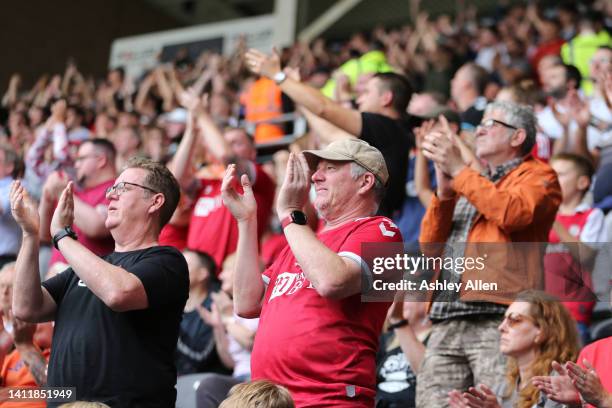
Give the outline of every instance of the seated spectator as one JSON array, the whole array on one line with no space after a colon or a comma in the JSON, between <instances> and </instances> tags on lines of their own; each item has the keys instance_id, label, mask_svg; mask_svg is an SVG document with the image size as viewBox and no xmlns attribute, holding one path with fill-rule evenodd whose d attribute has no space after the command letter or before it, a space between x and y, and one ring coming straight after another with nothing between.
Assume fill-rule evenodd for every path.
<instances>
[{"instance_id":1,"label":"seated spectator","mask_svg":"<svg viewBox=\"0 0 612 408\"><path fill-rule=\"evenodd\" d=\"M250 358L259 319L245 319L234 313L232 301L234 269L237 255L233 254L226 258L223 264L223 268L219 276L222 283L220 292L213 294L213 305L211 310L199 307L201 318L213 327L216 349L224 365L233 371L231 376L215 374L207 374L199 379L199 386L197 390L197 408L216 408L226 398L231 387L242 382L250 380L251 376Z\"/></svg>"},{"instance_id":2,"label":"seated spectator","mask_svg":"<svg viewBox=\"0 0 612 408\"><path fill-rule=\"evenodd\" d=\"M499 329L501 336L499 344L500 351L508 357L507 380L502 384L482 383L465 391L455 389L449 393L449 403L451 408L467 408L480 407L495 408L526 407L563 408L562 404L554 402L532 384L532 377L550 374L552 362L556 360L563 361L573 361L578 352L578 342L575 324L568 312L556 299L542 292L536 291L527 291L518 295L516 299L508 308Z\"/></svg>"},{"instance_id":3,"label":"seated spectator","mask_svg":"<svg viewBox=\"0 0 612 408\"><path fill-rule=\"evenodd\" d=\"M425 346L431 330L431 323L427 315L427 303L410 300L404 301L395 301L389 310L385 332L381 335L379 349L377 356L377 383L376 408L414 408L416 401L416 384L418 372L425 353Z\"/></svg>"},{"instance_id":4,"label":"seated spectator","mask_svg":"<svg viewBox=\"0 0 612 408\"><path fill-rule=\"evenodd\" d=\"M295 406L292 398L287 389L281 386L265 380L261 380L250 383L241 384L234 386L230 392L230 396L220 406L220 408L294 408Z\"/></svg>"},{"instance_id":5,"label":"seated spectator","mask_svg":"<svg viewBox=\"0 0 612 408\"><path fill-rule=\"evenodd\" d=\"M562 194L562 201L549 236L549 243L544 260L546 291L558 297L568 309L578 325L578 329L583 344L588 344L590 340L589 327L595 300L591 275L592 262L600 242L608 241L604 225L604 214L600 209L591 207L584 199L589 188L593 170L591 163L585 158L577 155L567 153L553 156L551 165L557 174Z\"/></svg>"},{"instance_id":6,"label":"seated spectator","mask_svg":"<svg viewBox=\"0 0 612 408\"><path fill-rule=\"evenodd\" d=\"M210 311L212 306L212 295L218 288L214 281L216 266L213 259L207 254L186 249L183 253L189 270L189 297L185 306L185 311L181 321L177 346L177 356L176 360L177 372L179 376L188 374L204 372L225 372L216 352L212 326L201 318L199 311L203 308Z\"/></svg>"},{"instance_id":7,"label":"seated spectator","mask_svg":"<svg viewBox=\"0 0 612 408\"><path fill-rule=\"evenodd\" d=\"M555 361L551 364L555 373L551 376L539 376L534 378L533 383L550 399L566 404L571 407L576 406L588 408L612 408L612 371L610 364L612 360L612 336L588 345L582 349L575 363L569 362L563 365Z\"/></svg>"}]
</instances>

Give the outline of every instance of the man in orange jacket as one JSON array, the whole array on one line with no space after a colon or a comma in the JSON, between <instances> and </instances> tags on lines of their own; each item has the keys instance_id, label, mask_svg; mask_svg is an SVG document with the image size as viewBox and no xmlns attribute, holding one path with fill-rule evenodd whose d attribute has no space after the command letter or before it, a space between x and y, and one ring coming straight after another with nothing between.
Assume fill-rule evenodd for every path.
<instances>
[{"instance_id":1,"label":"man in orange jacket","mask_svg":"<svg viewBox=\"0 0 612 408\"><path fill-rule=\"evenodd\" d=\"M488 105L481 123L476 129L475 148L476 160L481 161L485 169L481 174L464 161L453 139L458 137L447 129L428 133L423 144L424 155L434 162L438 187L422 223L420 242L427 256L440 256L466 259L484 255L484 270L442 268L435 279L449 287L449 283L460 290L434 290L430 317L434 324L417 384L417 407L448 407L448 392L454 388L463 390L478 383L494 386L504 380L505 362L499 351L499 334L497 328L501 322L507 305L518 292L541 285L539 248L534 242L545 242L561 200L560 188L554 171L547 165L532 158L529 154L535 142L536 120L531 108L506 102L495 102ZM497 284L497 290L470 290L468 282L482 279ZM431 243L446 244L446 249L437 251L431 248L442 248ZM531 242L523 247L516 242Z\"/></svg>"}]
</instances>

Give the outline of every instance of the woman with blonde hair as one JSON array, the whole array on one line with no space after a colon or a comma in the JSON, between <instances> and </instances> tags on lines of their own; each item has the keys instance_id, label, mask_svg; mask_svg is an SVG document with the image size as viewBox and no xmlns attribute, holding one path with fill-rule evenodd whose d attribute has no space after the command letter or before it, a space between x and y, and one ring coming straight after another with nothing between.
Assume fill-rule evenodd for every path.
<instances>
[{"instance_id":1,"label":"woman with blonde hair","mask_svg":"<svg viewBox=\"0 0 612 408\"><path fill-rule=\"evenodd\" d=\"M530 290L520 293L506 311L504 319L499 327L500 335L500 351L508 357L507 380L505 384L495 385L492 389L483 384L470 388L466 393L454 390L449 393L449 403L452 408L471 408L475 407L488 408L530 408L534 407L555 408L565 406L549 399L533 385L531 380L535 376L550 375L552 361L574 361L578 353L578 337L574 321L565 307L555 298L541 291Z\"/></svg>"}]
</instances>

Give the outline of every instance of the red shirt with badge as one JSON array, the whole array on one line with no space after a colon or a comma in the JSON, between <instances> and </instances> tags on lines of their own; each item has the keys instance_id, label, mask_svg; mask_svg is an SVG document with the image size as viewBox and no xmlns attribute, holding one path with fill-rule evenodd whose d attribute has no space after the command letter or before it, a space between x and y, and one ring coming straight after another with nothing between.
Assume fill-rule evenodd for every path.
<instances>
[{"instance_id":1,"label":"red shirt with badge","mask_svg":"<svg viewBox=\"0 0 612 408\"><path fill-rule=\"evenodd\" d=\"M221 196L222 179L201 179L200 190L191 217L187 239L187 248L207 253L214 259L219 269L224 259L229 255L236 251L238 235L238 228L237 223L231 213L223 204ZM262 235L270 218L275 192L275 183L265 172L261 166L255 164L255 179L253 183L253 191L257 204L258 238ZM242 194L242 188L239 184L236 188L238 193Z\"/></svg>"},{"instance_id":2,"label":"red shirt with badge","mask_svg":"<svg viewBox=\"0 0 612 408\"><path fill-rule=\"evenodd\" d=\"M375 390L375 357L378 345L378 340L390 302L362 302L360 293L338 300L321 297L305 277L290 248L286 246L272 265L264 273L262 277L268 283L260 316L259 326L253 349L251 363L253 379L268 379L289 389L297 407L373 407ZM387 218L377 216L356 219L333 229L317 233L318 239L329 248L341 256L360 263L363 243L403 242L398 228Z\"/></svg>"}]
</instances>

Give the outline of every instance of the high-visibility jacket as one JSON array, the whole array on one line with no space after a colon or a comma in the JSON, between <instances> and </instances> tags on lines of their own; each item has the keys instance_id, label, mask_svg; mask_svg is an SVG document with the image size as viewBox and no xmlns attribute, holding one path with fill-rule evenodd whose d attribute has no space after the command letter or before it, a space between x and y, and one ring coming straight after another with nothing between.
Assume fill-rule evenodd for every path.
<instances>
[{"instance_id":1,"label":"high-visibility jacket","mask_svg":"<svg viewBox=\"0 0 612 408\"><path fill-rule=\"evenodd\" d=\"M243 100L245 108L245 116L246 120L252 122L257 121L274 119L282 115L282 102L281 91L274 81L265 77L261 77L251 85L245 94ZM254 138L256 143L264 142L274 140L282 137L284 133L282 125L262 123L256 126Z\"/></svg>"},{"instance_id":2,"label":"high-visibility jacket","mask_svg":"<svg viewBox=\"0 0 612 408\"><path fill-rule=\"evenodd\" d=\"M358 58L351 59L338 68L343 74L348 76L351 86L355 86L359 78L363 74L385 72L392 72L392 68L387 62L384 52L376 50L367 52ZM334 97L336 82L335 78L330 78L321 90L324 95L330 98Z\"/></svg>"},{"instance_id":3,"label":"high-visibility jacket","mask_svg":"<svg viewBox=\"0 0 612 408\"><path fill-rule=\"evenodd\" d=\"M600 46L608 46L612 45L612 40L609 34L605 30L595 34L579 34L561 47L561 56L565 64L574 65L580 72L583 78L581 85L582 90L588 95L592 94L593 84L590 78L590 60Z\"/></svg>"}]
</instances>

